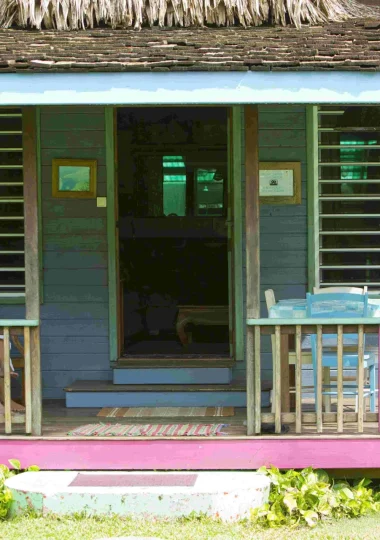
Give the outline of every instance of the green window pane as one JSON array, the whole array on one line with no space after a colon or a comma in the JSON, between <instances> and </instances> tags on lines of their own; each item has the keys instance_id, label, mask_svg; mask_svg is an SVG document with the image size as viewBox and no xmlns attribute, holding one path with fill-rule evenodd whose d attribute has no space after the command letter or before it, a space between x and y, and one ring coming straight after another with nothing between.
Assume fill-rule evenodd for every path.
<instances>
[{"instance_id":1,"label":"green window pane","mask_svg":"<svg viewBox=\"0 0 380 540\"><path fill-rule=\"evenodd\" d=\"M186 180L187 180L185 164L184 160L182 156L163 156L162 162L163 168L163 187L164 213L166 216L172 214L179 216L186 216Z\"/></svg>"}]
</instances>

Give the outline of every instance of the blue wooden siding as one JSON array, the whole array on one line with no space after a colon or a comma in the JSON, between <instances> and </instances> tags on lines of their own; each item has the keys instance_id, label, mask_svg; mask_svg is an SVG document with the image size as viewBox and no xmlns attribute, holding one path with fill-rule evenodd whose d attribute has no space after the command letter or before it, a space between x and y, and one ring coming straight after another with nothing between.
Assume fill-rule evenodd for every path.
<instances>
[{"instance_id":1,"label":"blue wooden siding","mask_svg":"<svg viewBox=\"0 0 380 540\"><path fill-rule=\"evenodd\" d=\"M269 288L273 288L276 299L305 297L307 287L307 205L306 196L307 192L306 179L306 108L302 106L259 106L259 161L300 161L302 170L302 201L300 205L261 205L260 210L261 276L261 316L267 317L264 291ZM264 338L262 353L262 379L271 379L272 364L270 340ZM245 380L245 362L238 362L232 375L234 380ZM242 183L243 201L245 206L244 162L242 168ZM246 270L245 253L243 253L244 281L244 291L245 291ZM244 292L244 312L246 310L246 301ZM241 142L244 146L244 131Z\"/></svg>"},{"instance_id":2,"label":"blue wooden siding","mask_svg":"<svg viewBox=\"0 0 380 540\"><path fill-rule=\"evenodd\" d=\"M43 271L44 303L41 308L41 333L43 392L44 398L64 398L63 387L78 379L111 380L111 372L109 368L107 250L106 209L96 207L96 200L53 199L51 195L51 162L53 158L81 158L98 160L98 196L106 196L105 135L104 109L100 107L64 107L48 108L41 108L43 259ZM273 288L277 299L305 296L307 284L307 217L306 194L306 114L304 106L259 106L260 138L260 161L302 161L302 204L285 206L261 205L261 315L267 315L264 298L265 288ZM0 316L7 318L24 318L25 306L2 305L0 309ZM270 342L266 340L263 350L263 379L271 378L271 363ZM245 380L245 362L238 362L233 374L234 380ZM241 169L243 206L245 205L244 162ZM244 121L242 127L242 144L244 149ZM245 280L245 256L244 252L244 276Z\"/></svg>"},{"instance_id":3,"label":"blue wooden siding","mask_svg":"<svg viewBox=\"0 0 380 540\"><path fill-rule=\"evenodd\" d=\"M105 137L104 108L61 108L41 108L42 217L43 227L43 277L44 303L41 308L41 335L43 394L44 398L64 398L63 387L78 379L111 379L109 364L108 314L107 251L106 208L97 208L95 200L53 199L51 195L52 158L65 158L98 159L98 175L97 192L98 196L106 196Z\"/></svg>"}]
</instances>

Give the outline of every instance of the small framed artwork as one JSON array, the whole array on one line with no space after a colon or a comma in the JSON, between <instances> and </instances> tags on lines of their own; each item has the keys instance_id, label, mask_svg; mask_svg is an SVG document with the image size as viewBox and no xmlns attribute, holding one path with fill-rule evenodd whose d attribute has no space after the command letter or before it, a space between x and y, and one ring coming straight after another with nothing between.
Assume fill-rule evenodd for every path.
<instances>
[{"instance_id":1,"label":"small framed artwork","mask_svg":"<svg viewBox=\"0 0 380 540\"><path fill-rule=\"evenodd\" d=\"M52 166L52 193L53 197L62 198L96 198L96 192L97 160L71 159L53 159Z\"/></svg>"},{"instance_id":2,"label":"small framed artwork","mask_svg":"<svg viewBox=\"0 0 380 540\"><path fill-rule=\"evenodd\" d=\"M290 204L301 204L301 166L300 162L260 162L259 181L259 187L260 203L265 204L279 205Z\"/></svg>"}]
</instances>

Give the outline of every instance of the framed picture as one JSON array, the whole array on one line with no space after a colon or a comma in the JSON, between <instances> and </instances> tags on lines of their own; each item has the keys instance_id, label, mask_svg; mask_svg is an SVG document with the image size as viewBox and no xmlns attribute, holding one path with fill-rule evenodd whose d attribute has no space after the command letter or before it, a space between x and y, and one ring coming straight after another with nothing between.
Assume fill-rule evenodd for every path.
<instances>
[{"instance_id":1,"label":"framed picture","mask_svg":"<svg viewBox=\"0 0 380 540\"><path fill-rule=\"evenodd\" d=\"M96 184L97 160L69 159L53 159L52 166L52 193L53 197L62 198L96 198Z\"/></svg>"},{"instance_id":2,"label":"framed picture","mask_svg":"<svg viewBox=\"0 0 380 540\"><path fill-rule=\"evenodd\" d=\"M263 204L281 205L288 204L301 204L301 166L300 162L260 162L259 181L259 188L260 202Z\"/></svg>"}]
</instances>

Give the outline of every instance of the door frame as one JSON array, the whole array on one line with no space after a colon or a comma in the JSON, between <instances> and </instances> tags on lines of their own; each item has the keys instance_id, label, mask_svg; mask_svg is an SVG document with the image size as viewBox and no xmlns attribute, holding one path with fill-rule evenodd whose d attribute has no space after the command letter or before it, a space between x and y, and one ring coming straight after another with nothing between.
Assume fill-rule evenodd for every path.
<instances>
[{"instance_id":1,"label":"door frame","mask_svg":"<svg viewBox=\"0 0 380 540\"><path fill-rule=\"evenodd\" d=\"M243 194L244 184L244 154L243 150L244 136L244 108L240 106L231 106L227 108L228 134L227 149L228 169L228 211L227 215L229 270L228 284L229 290L229 312L231 355L235 362L243 361L245 356L245 340L244 331L245 323L243 298L244 288L244 254L243 250L244 232ZM122 290L119 277L119 249L118 210L117 137L117 106L106 106L105 111L105 137L107 188L107 222L109 321L109 351L111 363L117 361L122 352L123 336Z\"/></svg>"}]
</instances>

